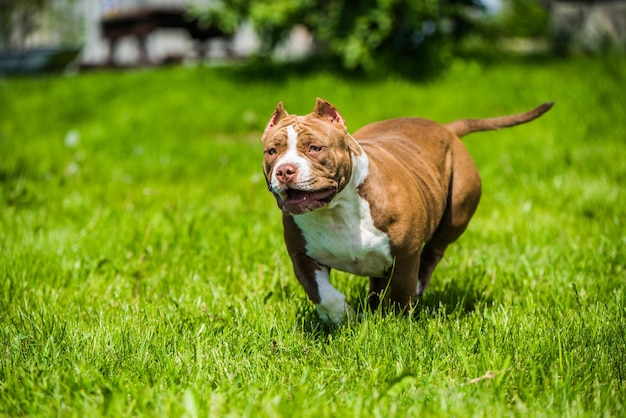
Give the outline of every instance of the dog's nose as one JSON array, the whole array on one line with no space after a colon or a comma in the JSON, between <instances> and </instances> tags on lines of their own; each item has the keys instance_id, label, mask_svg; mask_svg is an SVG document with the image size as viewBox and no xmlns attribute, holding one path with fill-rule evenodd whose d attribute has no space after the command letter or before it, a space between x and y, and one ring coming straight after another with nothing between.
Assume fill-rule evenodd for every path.
<instances>
[{"instance_id":1,"label":"dog's nose","mask_svg":"<svg viewBox=\"0 0 626 418\"><path fill-rule=\"evenodd\" d=\"M283 183L287 183L292 182L295 178L297 174L298 170L296 164L286 163L281 165L276 168L276 177L279 182Z\"/></svg>"}]
</instances>

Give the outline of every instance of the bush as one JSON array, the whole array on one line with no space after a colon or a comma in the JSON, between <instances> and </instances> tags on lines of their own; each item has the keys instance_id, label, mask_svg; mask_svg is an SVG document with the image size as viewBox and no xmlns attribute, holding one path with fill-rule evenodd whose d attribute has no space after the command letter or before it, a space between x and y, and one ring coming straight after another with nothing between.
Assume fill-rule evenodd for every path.
<instances>
[{"instance_id":1,"label":"bush","mask_svg":"<svg viewBox=\"0 0 626 418\"><path fill-rule=\"evenodd\" d=\"M541 38L547 37L549 33L549 13L547 8L543 6L540 1L534 0L509 0L508 5L505 9L499 22L499 28L502 35L514 37Z\"/></svg>"},{"instance_id":2,"label":"bush","mask_svg":"<svg viewBox=\"0 0 626 418\"><path fill-rule=\"evenodd\" d=\"M473 25L468 13L470 8L479 9L481 4L476 0L426 0L418 2L407 0L358 0L350 2L335 0L326 1L316 0L238 0L224 8L224 3L216 2L207 13L219 20L223 14L226 19L232 19L233 11L241 21L250 18L262 40L261 54L269 55L275 46L295 24L303 24L310 30L318 43L319 51L328 53L340 59L344 68L352 70L359 69L370 71L374 69L379 58L392 56L413 58L433 49L429 45L436 45L444 51L470 31Z\"/></svg>"}]
</instances>

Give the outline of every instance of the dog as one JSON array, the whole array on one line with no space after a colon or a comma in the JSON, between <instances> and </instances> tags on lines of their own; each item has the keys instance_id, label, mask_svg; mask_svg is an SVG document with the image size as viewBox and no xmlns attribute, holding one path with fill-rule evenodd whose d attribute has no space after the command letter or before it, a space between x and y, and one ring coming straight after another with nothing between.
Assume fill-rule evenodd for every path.
<instances>
[{"instance_id":1,"label":"dog","mask_svg":"<svg viewBox=\"0 0 626 418\"><path fill-rule=\"evenodd\" d=\"M373 311L380 307L406 310L416 298L422 295L429 284L433 271L442 258L447 247L461 236L475 211L481 196L481 181L477 168L460 138L472 132L505 128L534 120L549 110L554 103L546 103L525 113L486 119L462 119L444 125L422 118L400 118L371 123L350 135L343 117L331 103L318 97L312 113L304 116L291 115L286 112L282 102L278 103L263 133L264 157L263 169L268 189L274 196L283 215L284 239L296 276L324 323L337 325L354 318L354 311L346 302L346 296L330 284L329 273L334 269L369 278L368 306Z\"/></svg>"}]
</instances>

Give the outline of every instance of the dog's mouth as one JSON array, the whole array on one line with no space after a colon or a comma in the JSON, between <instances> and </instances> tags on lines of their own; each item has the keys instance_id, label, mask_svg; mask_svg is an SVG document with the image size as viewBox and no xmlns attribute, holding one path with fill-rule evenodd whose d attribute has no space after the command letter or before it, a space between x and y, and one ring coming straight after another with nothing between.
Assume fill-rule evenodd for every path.
<instances>
[{"instance_id":1,"label":"dog's mouth","mask_svg":"<svg viewBox=\"0 0 626 418\"><path fill-rule=\"evenodd\" d=\"M280 196L275 194L279 208L284 212L293 215L301 214L315 210L323 207L330 203L336 193L336 188L334 187L324 189L311 191L294 189L288 189Z\"/></svg>"}]
</instances>

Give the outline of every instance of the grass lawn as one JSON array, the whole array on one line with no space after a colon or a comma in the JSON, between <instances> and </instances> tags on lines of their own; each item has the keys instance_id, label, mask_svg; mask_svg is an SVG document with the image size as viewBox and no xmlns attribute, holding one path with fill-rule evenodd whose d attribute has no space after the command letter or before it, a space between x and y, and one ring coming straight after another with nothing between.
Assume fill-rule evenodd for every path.
<instances>
[{"instance_id":1,"label":"grass lawn","mask_svg":"<svg viewBox=\"0 0 626 418\"><path fill-rule=\"evenodd\" d=\"M435 79L413 81L392 76L383 80L352 79L326 72L257 72L235 68L179 68L0 80L0 416L275 416L326 417L489 416L625 416L626 407L626 57L600 59L506 61L490 64L461 61ZM483 176L483 200L466 234L449 249L413 317L366 315L360 322L336 329L323 328L294 276L282 241L281 216L261 174L261 132L279 99L290 113L309 113L318 95L338 106L352 131L370 121L399 116L419 116L445 122L462 117L494 116L526 110L548 100L557 103L542 119L513 129L471 135L464 139ZM363 304L368 280L334 271L332 280L355 307Z\"/></svg>"}]
</instances>

